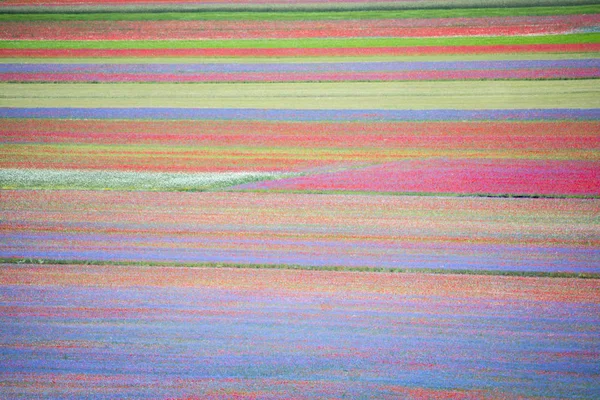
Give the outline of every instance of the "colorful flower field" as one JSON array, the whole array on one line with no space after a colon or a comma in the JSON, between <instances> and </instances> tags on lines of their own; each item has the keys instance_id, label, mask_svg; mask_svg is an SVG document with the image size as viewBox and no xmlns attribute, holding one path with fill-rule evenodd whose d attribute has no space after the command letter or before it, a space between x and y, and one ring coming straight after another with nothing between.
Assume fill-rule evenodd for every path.
<instances>
[{"instance_id":1,"label":"colorful flower field","mask_svg":"<svg viewBox=\"0 0 600 400\"><path fill-rule=\"evenodd\" d=\"M269 399L598 399L600 383L600 4L590 0L213 0L4 0L0 6L0 398Z\"/></svg>"}]
</instances>

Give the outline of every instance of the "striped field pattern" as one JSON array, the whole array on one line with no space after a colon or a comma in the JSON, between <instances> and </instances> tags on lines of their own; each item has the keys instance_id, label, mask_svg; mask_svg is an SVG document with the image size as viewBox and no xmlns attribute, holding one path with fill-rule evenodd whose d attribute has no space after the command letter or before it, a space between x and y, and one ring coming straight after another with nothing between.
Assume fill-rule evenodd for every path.
<instances>
[{"instance_id":1,"label":"striped field pattern","mask_svg":"<svg viewBox=\"0 0 600 400\"><path fill-rule=\"evenodd\" d=\"M199 399L382 398L419 399L598 398L600 386L600 6L592 0L259 0L4 0L0 10L0 398L140 398Z\"/></svg>"},{"instance_id":2,"label":"striped field pattern","mask_svg":"<svg viewBox=\"0 0 600 400\"><path fill-rule=\"evenodd\" d=\"M191 269L47 265L35 266L3 265L0 271L4 285L1 326L12 328L1 338L8 369L3 374L3 390L13 397L92 398L321 398L487 399L506 398L593 398L597 388L598 289L596 281L576 279L501 277L407 274L231 269Z\"/></svg>"}]
</instances>

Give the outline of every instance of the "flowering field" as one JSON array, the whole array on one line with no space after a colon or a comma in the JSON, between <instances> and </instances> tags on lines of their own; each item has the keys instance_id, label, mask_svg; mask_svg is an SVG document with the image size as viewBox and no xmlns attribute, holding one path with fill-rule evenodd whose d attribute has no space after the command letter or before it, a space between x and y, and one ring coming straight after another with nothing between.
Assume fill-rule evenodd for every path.
<instances>
[{"instance_id":1,"label":"flowering field","mask_svg":"<svg viewBox=\"0 0 600 400\"><path fill-rule=\"evenodd\" d=\"M600 370L600 5L587 0L407 0L403 1L327 0L173 0L4 0L0 5L0 398L372 398L597 398Z\"/></svg>"},{"instance_id":2,"label":"flowering field","mask_svg":"<svg viewBox=\"0 0 600 400\"><path fill-rule=\"evenodd\" d=\"M522 79L597 78L600 74L600 62L594 59L573 60L459 61L451 62L371 62L337 63L251 64L79 64L0 64L0 80L20 82L229 82L274 82L349 81L447 80L497 79Z\"/></svg>"},{"instance_id":3,"label":"flowering field","mask_svg":"<svg viewBox=\"0 0 600 400\"><path fill-rule=\"evenodd\" d=\"M27 257L31 259L182 262L194 264L211 263L228 263L260 265L281 264L331 268L335 267L464 270L508 272L598 273L595 263L599 255L593 199L507 199L400 196L336 195L325 196L293 193L162 193L158 196L153 192L99 192L71 191L5 191L2 229L11 231L3 240L3 254L8 257Z\"/></svg>"},{"instance_id":4,"label":"flowering field","mask_svg":"<svg viewBox=\"0 0 600 400\"><path fill-rule=\"evenodd\" d=\"M234 269L179 269L160 267L57 265L30 266L2 265L0 272L3 281L2 326L11 328L11 336L3 335L2 350L7 368L2 374L3 391L11 397L162 398L397 398L410 399L593 398L597 388L598 287L595 280L485 276L441 276L437 275Z\"/></svg>"}]
</instances>

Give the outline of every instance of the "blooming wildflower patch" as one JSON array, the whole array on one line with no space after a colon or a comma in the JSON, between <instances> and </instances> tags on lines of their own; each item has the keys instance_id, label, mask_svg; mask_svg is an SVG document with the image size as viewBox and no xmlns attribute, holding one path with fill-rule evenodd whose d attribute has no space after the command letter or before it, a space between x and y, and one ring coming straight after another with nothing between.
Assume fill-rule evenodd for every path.
<instances>
[{"instance_id":1,"label":"blooming wildflower patch","mask_svg":"<svg viewBox=\"0 0 600 400\"><path fill-rule=\"evenodd\" d=\"M315 398L596 399L599 392L600 320L600 5L588 0L110 0L7 0L0 2L0 328L0 398L233 398L272 399Z\"/></svg>"}]
</instances>

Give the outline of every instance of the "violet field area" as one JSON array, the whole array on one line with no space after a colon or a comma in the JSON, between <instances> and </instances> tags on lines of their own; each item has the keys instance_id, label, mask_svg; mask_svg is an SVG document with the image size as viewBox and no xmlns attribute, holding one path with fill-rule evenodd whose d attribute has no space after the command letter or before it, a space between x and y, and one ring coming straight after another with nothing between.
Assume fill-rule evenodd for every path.
<instances>
[{"instance_id":1,"label":"violet field area","mask_svg":"<svg viewBox=\"0 0 600 400\"><path fill-rule=\"evenodd\" d=\"M0 64L0 81L33 82L85 82L89 81L104 82L273 82L308 81L350 81L444 80L505 79L523 79L596 78L600 76L600 64L597 59L575 59L571 60L527 60L440 62L376 62L330 63L258 64Z\"/></svg>"},{"instance_id":2,"label":"violet field area","mask_svg":"<svg viewBox=\"0 0 600 400\"><path fill-rule=\"evenodd\" d=\"M282 109L248 108L183 108L145 107L125 108L119 107L69 108L47 107L29 108L8 107L0 109L0 118L57 119L148 120L218 120L235 121L239 120L282 121L313 121L317 122L328 121L371 121L375 122L388 121L552 121L560 122L567 121L595 121L600 119L600 109L591 108L569 109L494 109L471 110L455 109L419 110L371 109Z\"/></svg>"},{"instance_id":3,"label":"violet field area","mask_svg":"<svg viewBox=\"0 0 600 400\"><path fill-rule=\"evenodd\" d=\"M5 398L210 398L288 399L293 398L392 398L415 399L593 398L597 390L599 345L597 341L600 309L597 280L479 276L230 269L199 269L119 266L51 265L1 265L0 340L4 369L0 377Z\"/></svg>"}]
</instances>

